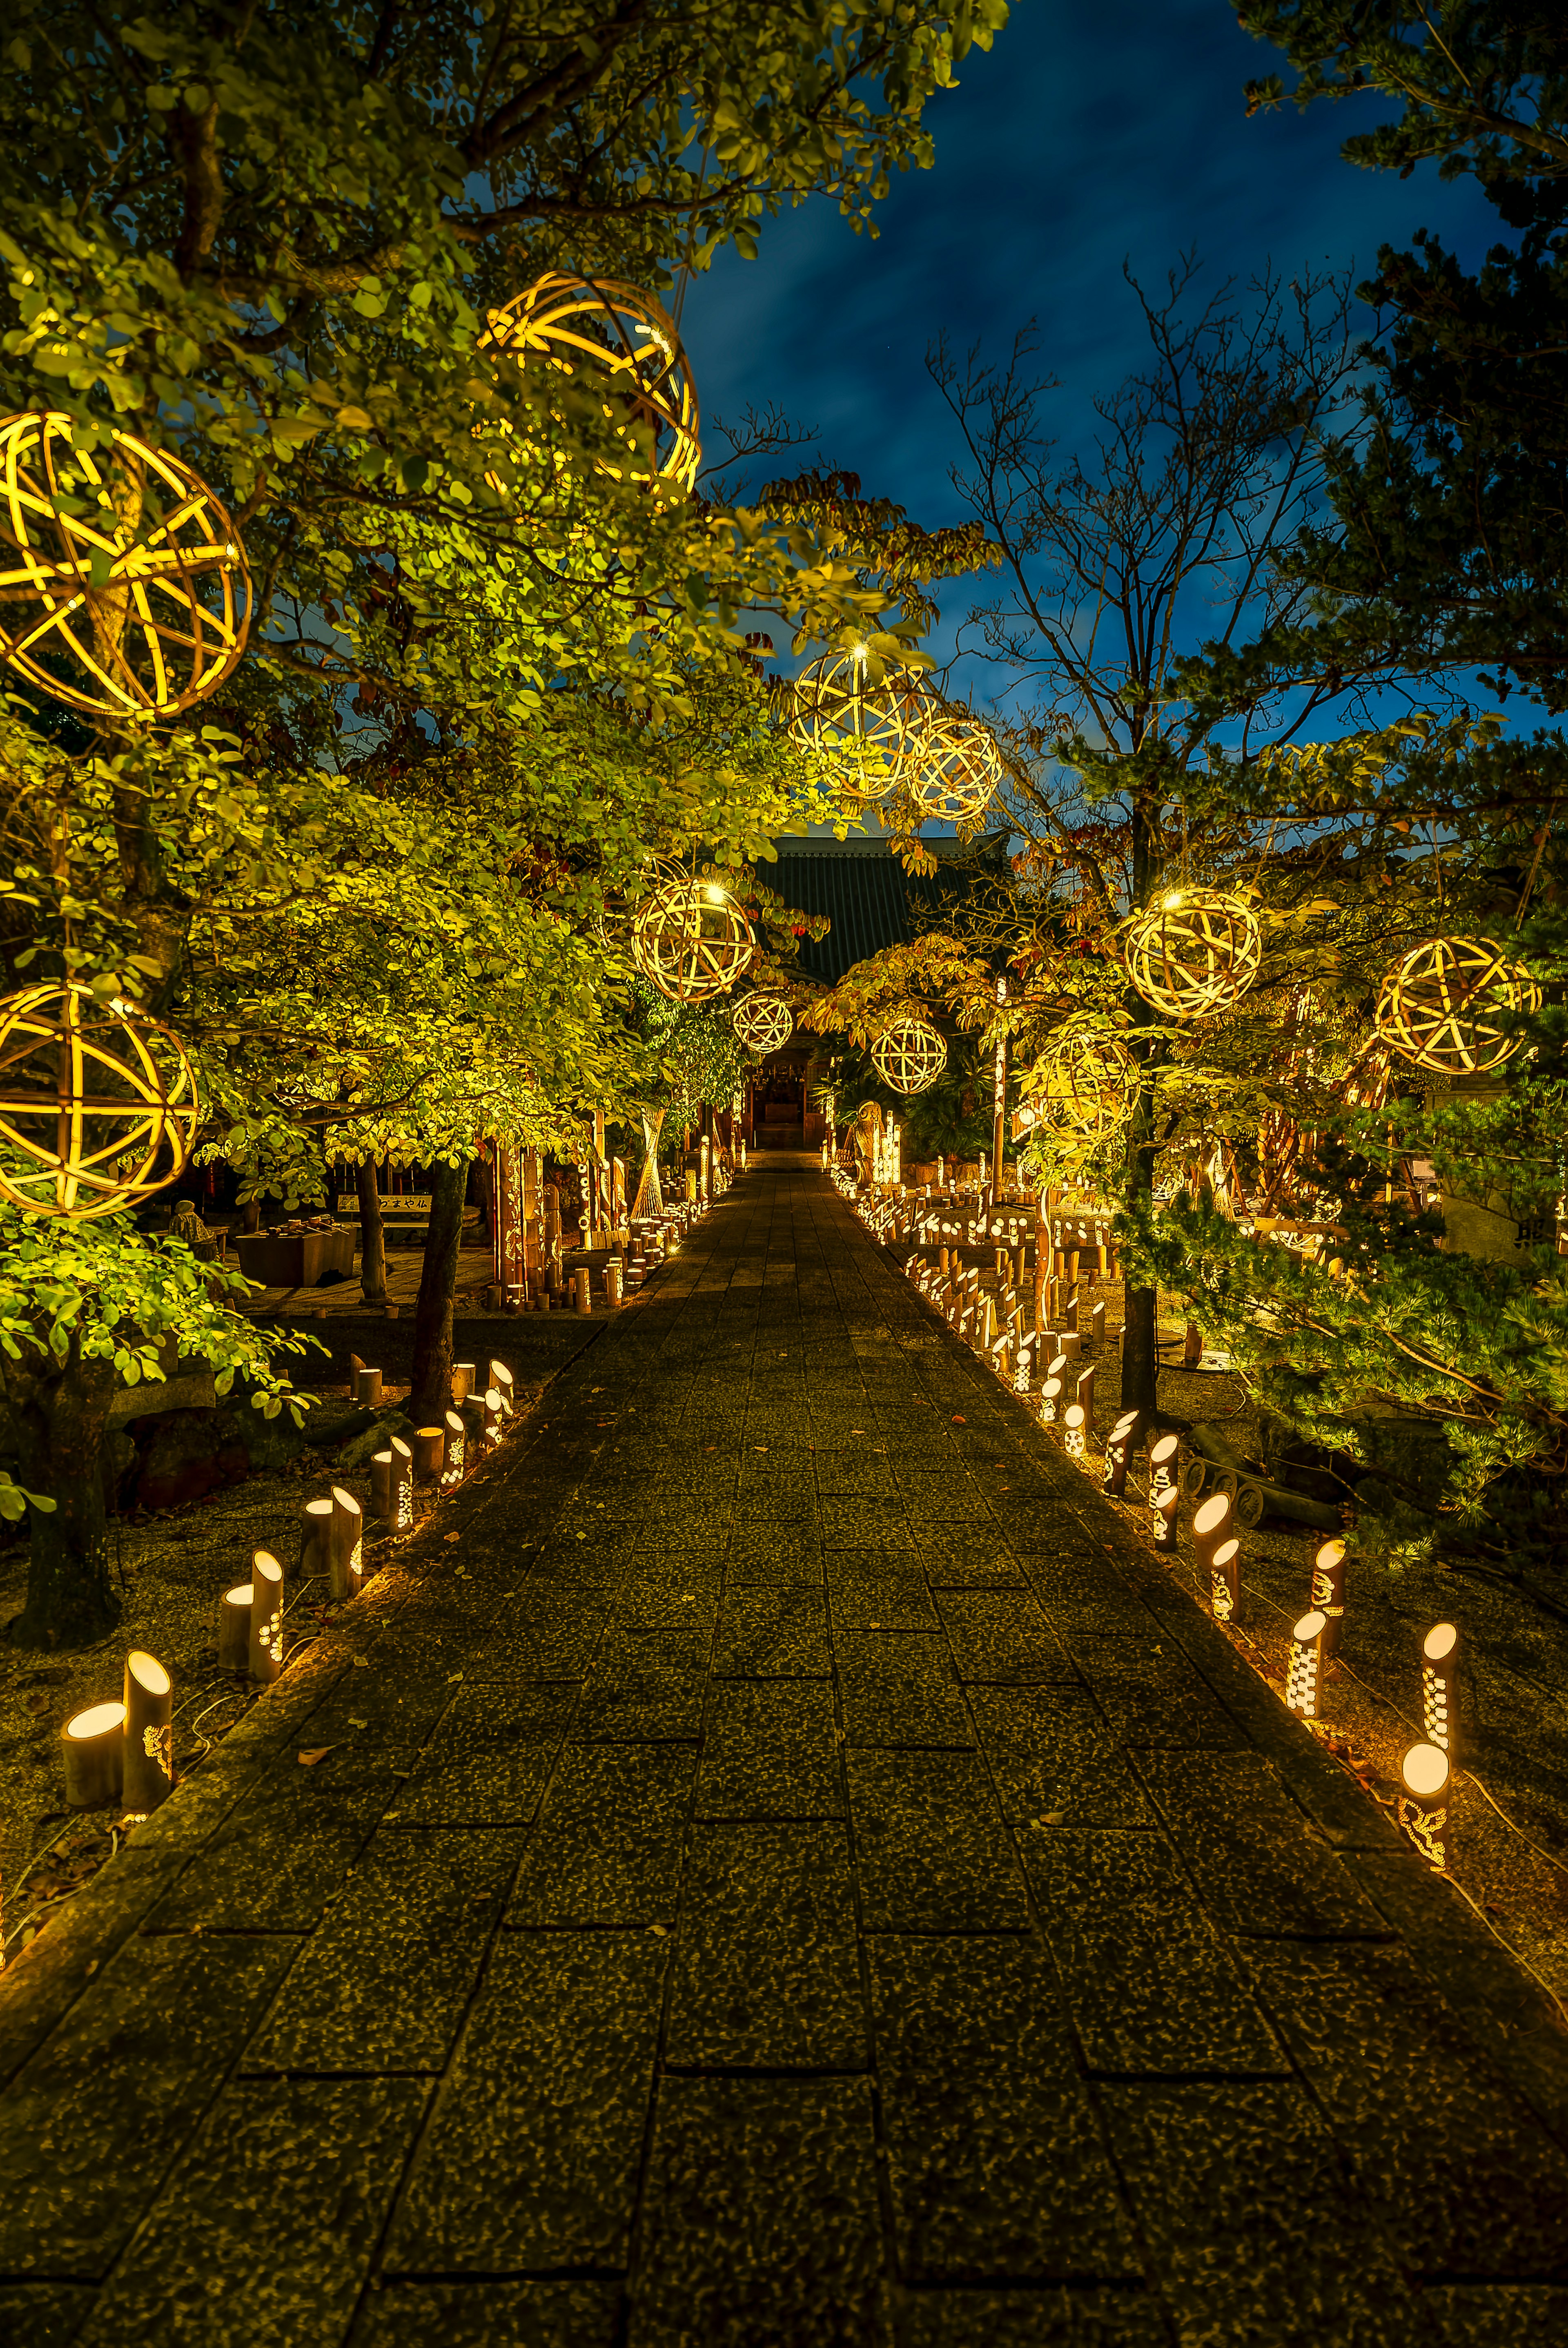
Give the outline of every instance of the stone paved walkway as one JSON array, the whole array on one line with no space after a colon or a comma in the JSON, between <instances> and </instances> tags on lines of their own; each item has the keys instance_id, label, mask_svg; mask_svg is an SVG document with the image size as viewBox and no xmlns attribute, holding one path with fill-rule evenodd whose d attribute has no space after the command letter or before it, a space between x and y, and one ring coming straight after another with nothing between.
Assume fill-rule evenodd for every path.
<instances>
[{"instance_id":1,"label":"stone paved walkway","mask_svg":"<svg viewBox=\"0 0 1568 2348\"><path fill-rule=\"evenodd\" d=\"M1530 1985L1136 1545L1081 1478L933 1317L818 1173L797 1160L755 1166L666 1272L550 1388L541 1422L299 1663L0 1989L0 2342L384 2348L1019 2348L1019 2343L1498 2348L1568 2338L1568 2061Z\"/></svg>"}]
</instances>

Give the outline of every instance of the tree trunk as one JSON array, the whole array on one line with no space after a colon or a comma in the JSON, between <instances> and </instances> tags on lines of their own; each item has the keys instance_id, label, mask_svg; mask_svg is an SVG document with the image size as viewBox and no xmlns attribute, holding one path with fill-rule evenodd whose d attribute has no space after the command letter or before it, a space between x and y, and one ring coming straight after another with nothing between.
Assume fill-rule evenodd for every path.
<instances>
[{"instance_id":1,"label":"tree trunk","mask_svg":"<svg viewBox=\"0 0 1568 2348\"><path fill-rule=\"evenodd\" d=\"M41 1374L33 1366L41 1357L5 1367L5 1399L17 1457L17 1479L25 1488L56 1500L54 1512L29 1510L30 1554L26 1604L9 1630L13 1644L32 1649L78 1648L94 1644L117 1626L122 1611L112 1586L100 1457L116 1377L112 1363L99 1358L82 1359L75 1340L66 1364Z\"/></svg>"},{"instance_id":2,"label":"tree trunk","mask_svg":"<svg viewBox=\"0 0 1568 2348\"><path fill-rule=\"evenodd\" d=\"M376 1162L364 1159L356 1166L355 1174L361 1228L361 1277L363 1296L367 1303L381 1305L386 1302L386 1277L384 1221L380 1203Z\"/></svg>"},{"instance_id":3,"label":"tree trunk","mask_svg":"<svg viewBox=\"0 0 1568 2348\"><path fill-rule=\"evenodd\" d=\"M412 1389L406 1409L415 1424L439 1423L449 1406L453 1362L453 1306L466 1181L466 1164L436 1163L432 1173L432 1202L415 1312Z\"/></svg>"},{"instance_id":4,"label":"tree trunk","mask_svg":"<svg viewBox=\"0 0 1568 2348\"><path fill-rule=\"evenodd\" d=\"M1122 1343L1121 1410L1138 1412L1140 1431L1153 1422L1157 1413L1157 1290L1128 1286L1125 1291L1125 1323ZM1129 1137L1124 1196L1128 1210L1152 1194L1153 1184L1153 1091L1146 1073L1138 1090ZM1143 907L1154 879L1159 839L1148 803L1135 792L1132 808L1132 891L1134 909ZM1147 1017L1148 1006L1130 989L1126 1006L1134 1024ZM1158 1051L1147 1046L1143 1063L1145 1073L1157 1064Z\"/></svg>"}]
</instances>

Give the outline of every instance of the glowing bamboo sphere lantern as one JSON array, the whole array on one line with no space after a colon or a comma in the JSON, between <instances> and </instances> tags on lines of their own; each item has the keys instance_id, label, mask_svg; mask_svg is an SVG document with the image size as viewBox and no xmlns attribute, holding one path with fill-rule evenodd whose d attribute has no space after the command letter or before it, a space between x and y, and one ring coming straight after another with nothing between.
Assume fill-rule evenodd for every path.
<instances>
[{"instance_id":1,"label":"glowing bamboo sphere lantern","mask_svg":"<svg viewBox=\"0 0 1568 2348\"><path fill-rule=\"evenodd\" d=\"M621 282L554 272L545 274L507 304L489 313L480 346L516 355L520 364L539 365L579 385L604 390L605 412L624 455L597 458L596 469L605 477L650 491L684 496L694 487L701 460L700 412L695 383L674 323L656 298Z\"/></svg>"},{"instance_id":2,"label":"glowing bamboo sphere lantern","mask_svg":"<svg viewBox=\"0 0 1568 2348\"><path fill-rule=\"evenodd\" d=\"M667 998L685 1004L701 1003L730 992L749 966L755 951L755 938L749 921L726 888L717 882L684 878L658 889L638 910L633 924L632 954L639 969Z\"/></svg>"},{"instance_id":3,"label":"glowing bamboo sphere lantern","mask_svg":"<svg viewBox=\"0 0 1568 2348\"><path fill-rule=\"evenodd\" d=\"M1169 890L1129 924L1123 942L1123 962L1135 990L1155 1010L1173 1019L1187 1019L1229 1008L1255 980L1261 964L1262 933L1256 916L1240 898L1219 891L1195 887Z\"/></svg>"},{"instance_id":4,"label":"glowing bamboo sphere lantern","mask_svg":"<svg viewBox=\"0 0 1568 2348\"><path fill-rule=\"evenodd\" d=\"M1449 1076L1484 1074L1501 1066L1522 1047L1522 1036L1506 1032L1503 1022L1541 1008L1541 990L1526 968L1505 958L1489 941L1461 938L1429 941L1414 949L1385 979L1375 1017L1378 1036L1403 1057L1428 1070Z\"/></svg>"},{"instance_id":5,"label":"glowing bamboo sphere lantern","mask_svg":"<svg viewBox=\"0 0 1568 2348\"><path fill-rule=\"evenodd\" d=\"M251 592L244 553L232 520L220 499L180 458L120 429L109 432L107 447L87 448L71 417L53 412L14 415L0 421L0 660L55 700L100 718L145 721L176 715L217 690L233 670L244 647L251 613Z\"/></svg>"},{"instance_id":6,"label":"glowing bamboo sphere lantern","mask_svg":"<svg viewBox=\"0 0 1568 2348\"><path fill-rule=\"evenodd\" d=\"M896 1021L876 1038L870 1054L878 1074L895 1090L907 1097L922 1093L937 1081L947 1065L948 1048L944 1039L929 1023L912 1016Z\"/></svg>"},{"instance_id":7,"label":"glowing bamboo sphere lantern","mask_svg":"<svg viewBox=\"0 0 1568 2348\"><path fill-rule=\"evenodd\" d=\"M1055 1128L1095 1143L1111 1139L1128 1119L1132 1103L1136 1065L1126 1046L1114 1037L1099 1036L1069 1027L1053 1037L1024 1080L1028 1108L1034 1111L1033 1122L1047 1121Z\"/></svg>"},{"instance_id":8,"label":"glowing bamboo sphere lantern","mask_svg":"<svg viewBox=\"0 0 1568 2348\"><path fill-rule=\"evenodd\" d=\"M825 654L809 663L794 683L791 731L800 746L848 762L853 773L850 795L864 800L878 800L907 778L919 734L922 690L911 682L870 681L871 656L863 646L849 651Z\"/></svg>"},{"instance_id":9,"label":"glowing bamboo sphere lantern","mask_svg":"<svg viewBox=\"0 0 1568 2348\"><path fill-rule=\"evenodd\" d=\"M989 728L966 714L933 706L913 724L904 763L905 778L915 811L921 821L974 822L986 812L1004 778L1000 751Z\"/></svg>"},{"instance_id":10,"label":"glowing bamboo sphere lantern","mask_svg":"<svg viewBox=\"0 0 1568 2348\"><path fill-rule=\"evenodd\" d=\"M762 1056L780 1049L788 1042L794 1029L794 1014L788 1003L781 997L754 993L743 998L732 1012L732 1025L738 1039L750 1050Z\"/></svg>"},{"instance_id":11,"label":"glowing bamboo sphere lantern","mask_svg":"<svg viewBox=\"0 0 1568 2348\"><path fill-rule=\"evenodd\" d=\"M82 983L54 982L29 988L0 1002L0 1197L31 1213L83 1220L137 1207L179 1176L187 1163L200 1114L192 1071L179 1039L160 1024L123 1001L100 1004Z\"/></svg>"}]
</instances>

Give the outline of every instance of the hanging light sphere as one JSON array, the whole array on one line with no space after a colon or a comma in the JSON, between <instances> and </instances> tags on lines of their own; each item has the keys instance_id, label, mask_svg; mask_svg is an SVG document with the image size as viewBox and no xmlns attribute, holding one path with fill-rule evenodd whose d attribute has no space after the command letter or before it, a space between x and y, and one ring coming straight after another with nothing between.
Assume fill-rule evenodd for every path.
<instances>
[{"instance_id":1,"label":"hanging light sphere","mask_svg":"<svg viewBox=\"0 0 1568 2348\"><path fill-rule=\"evenodd\" d=\"M686 877L661 887L638 909L633 923L632 953L639 969L667 998L694 1004L729 992L750 966L755 949L754 934L746 916L723 884Z\"/></svg>"},{"instance_id":2,"label":"hanging light sphere","mask_svg":"<svg viewBox=\"0 0 1568 2348\"><path fill-rule=\"evenodd\" d=\"M746 996L733 1007L731 1023L737 1038L749 1049L761 1056L781 1049L789 1040L794 1029L794 1014L788 1003L781 997L754 994Z\"/></svg>"},{"instance_id":3,"label":"hanging light sphere","mask_svg":"<svg viewBox=\"0 0 1568 2348\"><path fill-rule=\"evenodd\" d=\"M1524 1038L1506 1031L1501 1023L1511 1016L1535 1012L1542 1003L1541 990L1525 966L1507 960L1487 941L1460 938L1431 940L1416 947L1385 979L1375 1018L1379 1037L1403 1056L1428 1070L1450 1076L1483 1074L1498 1067L1520 1048Z\"/></svg>"},{"instance_id":4,"label":"hanging light sphere","mask_svg":"<svg viewBox=\"0 0 1568 2348\"><path fill-rule=\"evenodd\" d=\"M948 1055L946 1041L929 1023L911 1016L897 1021L876 1038L870 1054L877 1072L893 1089L908 1097L926 1091L938 1078L946 1066Z\"/></svg>"},{"instance_id":5,"label":"hanging light sphere","mask_svg":"<svg viewBox=\"0 0 1568 2348\"><path fill-rule=\"evenodd\" d=\"M911 682L870 684L867 680L868 656L863 650L824 655L809 664L794 684L791 729L801 747L835 756L851 765L850 796L865 800L878 800L906 778L922 698L921 688Z\"/></svg>"},{"instance_id":6,"label":"hanging light sphere","mask_svg":"<svg viewBox=\"0 0 1568 2348\"><path fill-rule=\"evenodd\" d=\"M140 721L175 715L217 690L238 664L252 612L249 572L234 524L221 503L183 460L122 430L113 430L108 448L78 447L74 419L58 413L29 413L0 420L0 660L55 700L98 717Z\"/></svg>"},{"instance_id":7,"label":"hanging light sphere","mask_svg":"<svg viewBox=\"0 0 1568 2348\"><path fill-rule=\"evenodd\" d=\"M1229 1008L1255 980L1261 963L1262 943L1260 922L1244 901L1228 893L1204 888L1177 888L1165 892L1129 924L1123 946L1123 960L1135 990L1153 1008L1173 1018L1191 1018Z\"/></svg>"},{"instance_id":8,"label":"hanging light sphere","mask_svg":"<svg viewBox=\"0 0 1568 2348\"><path fill-rule=\"evenodd\" d=\"M1132 1109L1136 1065L1127 1048L1119 1040L1067 1028L1052 1039L1022 1082L1026 1104L1036 1112L1034 1120L1095 1144L1109 1139L1123 1126Z\"/></svg>"},{"instance_id":9,"label":"hanging light sphere","mask_svg":"<svg viewBox=\"0 0 1568 2348\"><path fill-rule=\"evenodd\" d=\"M597 469L607 477L649 490L691 492L701 462L700 412L694 380L674 322L655 298L622 283L551 272L504 306L490 312L480 345L542 362L569 378L601 385L610 397L605 410L625 451L624 462L604 458Z\"/></svg>"},{"instance_id":10,"label":"hanging light sphere","mask_svg":"<svg viewBox=\"0 0 1568 2348\"><path fill-rule=\"evenodd\" d=\"M0 1197L31 1213L83 1220L136 1207L176 1179L185 1167L200 1114L192 1071L177 1036L155 1020L122 1002L104 1005L82 984L50 982L0 1001ZM153 1169L166 1145L173 1161L160 1173Z\"/></svg>"},{"instance_id":11,"label":"hanging light sphere","mask_svg":"<svg viewBox=\"0 0 1568 2348\"><path fill-rule=\"evenodd\" d=\"M989 805L1003 778L1004 769L999 750L990 729L964 714L934 709L915 727L906 764L906 780L919 819L960 823L976 820Z\"/></svg>"}]
</instances>

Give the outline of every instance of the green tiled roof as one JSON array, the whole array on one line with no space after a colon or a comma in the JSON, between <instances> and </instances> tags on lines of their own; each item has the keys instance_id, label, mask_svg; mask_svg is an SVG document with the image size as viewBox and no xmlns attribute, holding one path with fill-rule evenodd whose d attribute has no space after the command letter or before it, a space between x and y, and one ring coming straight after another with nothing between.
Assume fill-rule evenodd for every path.
<instances>
[{"instance_id":1,"label":"green tiled roof","mask_svg":"<svg viewBox=\"0 0 1568 2348\"><path fill-rule=\"evenodd\" d=\"M775 842L777 863L758 867L758 879L789 906L829 917L833 927L825 939L802 942L799 961L804 971L822 983L835 984L849 968L886 946L905 942L940 916L943 904L973 887L977 868L999 870L1005 860L1007 835L1001 830L964 845L944 839L926 842L939 858L938 872L927 876L908 875L885 840L780 837Z\"/></svg>"}]
</instances>

